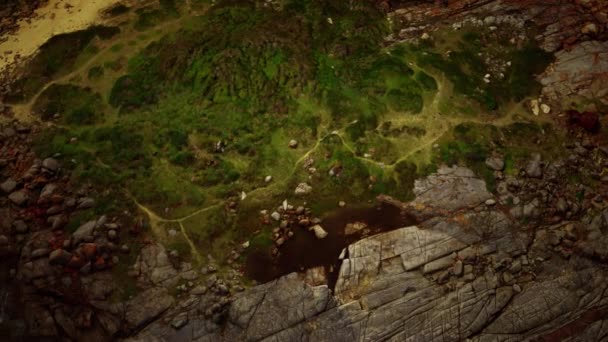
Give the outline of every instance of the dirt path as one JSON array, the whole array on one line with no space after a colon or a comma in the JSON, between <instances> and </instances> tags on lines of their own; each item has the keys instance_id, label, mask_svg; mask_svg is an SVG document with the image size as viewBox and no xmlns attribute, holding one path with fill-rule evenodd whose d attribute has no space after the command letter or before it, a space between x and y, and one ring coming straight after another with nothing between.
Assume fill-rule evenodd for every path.
<instances>
[{"instance_id":1,"label":"dirt path","mask_svg":"<svg viewBox=\"0 0 608 342\"><path fill-rule=\"evenodd\" d=\"M39 47L52 37L59 34L80 30L85 28L100 21L100 11L120 1L118 0L50 0L48 4L36 11L37 17L30 19L22 19L18 30L14 34L10 35L8 40L0 44L0 74L16 61L17 57L22 58L28 57L35 53Z\"/></svg>"}]
</instances>

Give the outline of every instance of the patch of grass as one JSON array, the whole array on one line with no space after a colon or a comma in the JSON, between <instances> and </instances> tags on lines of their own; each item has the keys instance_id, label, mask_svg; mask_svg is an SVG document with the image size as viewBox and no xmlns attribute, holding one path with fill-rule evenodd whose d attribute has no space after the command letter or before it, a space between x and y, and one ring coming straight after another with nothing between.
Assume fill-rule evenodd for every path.
<instances>
[{"instance_id":1,"label":"patch of grass","mask_svg":"<svg viewBox=\"0 0 608 342\"><path fill-rule=\"evenodd\" d=\"M55 114L60 114L62 122L72 125L88 125L99 121L103 116L104 106L103 101L100 95L94 92L89 88L83 88L73 85L53 84L44 91L37 99L32 109L44 120L52 119Z\"/></svg>"},{"instance_id":2,"label":"patch of grass","mask_svg":"<svg viewBox=\"0 0 608 342\"><path fill-rule=\"evenodd\" d=\"M87 75L88 79L93 80L97 80L103 77L104 73L104 67L102 66L94 66L89 69Z\"/></svg>"}]
</instances>

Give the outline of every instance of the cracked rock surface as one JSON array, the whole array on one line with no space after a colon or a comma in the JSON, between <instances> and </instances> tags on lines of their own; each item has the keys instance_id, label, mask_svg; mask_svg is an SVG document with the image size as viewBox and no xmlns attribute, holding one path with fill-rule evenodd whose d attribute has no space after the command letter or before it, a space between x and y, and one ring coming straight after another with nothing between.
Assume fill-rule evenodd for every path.
<instances>
[{"instance_id":1,"label":"cracked rock surface","mask_svg":"<svg viewBox=\"0 0 608 342\"><path fill-rule=\"evenodd\" d=\"M608 302L606 294L608 272L589 255L597 257L603 229L608 229L608 210L581 218L594 223L589 228L591 239L571 237L573 229L567 224L549 225L530 231L499 207L489 207L484 203L488 197L484 182L465 168L443 168L417 185L419 197L408 205L385 198L381 199L401 206L406 210L422 212L427 216L425 195L432 191L443 196L433 204L433 216L416 226L406 227L368 237L352 244L344 251L339 275L335 288L331 290L327 285L309 286L302 275L293 273L272 282L254 287L234 297L226 310L223 323L214 322L194 313L183 328L176 330L157 320L131 340L176 340L183 336L198 341L428 341L432 340L451 341L518 341L555 338L576 341L600 341L608 332L604 323ZM567 255L556 252L566 239L574 239L581 252Z\"/></svg>"}]
</instances>

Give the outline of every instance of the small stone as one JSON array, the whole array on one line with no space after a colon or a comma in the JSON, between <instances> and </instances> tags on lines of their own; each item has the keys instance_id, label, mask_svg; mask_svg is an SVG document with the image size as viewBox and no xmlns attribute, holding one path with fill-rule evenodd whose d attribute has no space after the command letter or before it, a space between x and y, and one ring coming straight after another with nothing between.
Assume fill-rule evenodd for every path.
<instances>
[{"instance_id":1,"label":"small stone","mask_svg":"<svg viewBox=\"0 0 608 342\"><path fill-rule=\"evenodd\" d=\"M551 107L546 104L545 105L544 103L540 105L540 107L541 111L545 114L549 114L551 110Z\"/></svg>"},{"instance_id":2,"label":"small stone","mask_svg":"<svg viewBox=\"0 0 608 342\"><path fill-rule=\"evenodd\" d=\"M35 249L31 254L31 258L34 259L46 256L49 254L50 250L47 248L37 248L39 249Z\"/></svg>"},{"instance_id":3,"label":"small stone","mask_svg":"<svg viewBox=\"0 0 608 342\"><path fill-rule=\"evenodd\" d=\"M285 239L283 237L279 237L281 238L278 238L275 242L277 246L280 246L284 244L285 243Z\"/></svg>"},{"instance_id":4,"label":"small stone","mask_svg":"<svg viewBox=\"0 0 608 342\"><path fill-rule=\"evenodd\" d=\"M45 158L42 163L42 167L48 170L48 171L55 172L59 169L59 163L56 159L52 158Z\"/></svg>"},{"instance_id":5,"label":"small stone","mask_svg":"<svg viewBox=\"0 0 608 342\"><path fill-rule=\"evenodd\" d=\"M91 198L87 197L85 197L78 200L78 204L77 208L80 209L85 209L92 208L95 204L95 200Z\"/></svg>"},{"instance_id":6,"label":"small stone","mask_svg":"<svg viewBox=\"0 0 608 342\"><path fill-rule=\"evenodd\" d=\"M500 171L504 170L505 164L503 158L497 157L491 157L486 159L485 164L491 169L495 171Z\"/></svg>"},{"instance_id":7,"label":"small stone","mask_svg":"<svg viewBox=\"0 0 608 342\"><path fill-rule=\"evenodd\" d=\"M339 201L338 204L338 206L342 208L346 206L346 202L344 201Z\"/></svg>"},{"instance_id":8,"label":"small stone","mask_svg":"<svg viewBox=\"0 0 608 342\"><path fill-rule=\"evenodd\" d=\"M308 194L312 191L312 187L306 183L300 183L296 188L294 192L296 196L297 195L304 195Z\"/></svg>"},{"instance_id":9,"label":"small stone","mask_svg":"<svg viewBox=\"0 0 608 342\"><path fill-rule=\"evenodd\" d=\"M539 101L536 99L530 101L530 107L532 111L533 114L537 116L540 114Z\"/></svg>"},{"instance_id":10,"label":"small stone","mask_svg":"<svg viewBox=\"0 0 608 342\"><path fill-rule=\"evenodd\" d=\"M497 202L493 199L489 199L485 201L485 204L488 206L494 206L496 203Z\"/></svg>"},{"instance_id":11,"label":"small stone","mask_svg":"<svg viewBox=\"0 0 608 342\"><path fill-rule=\"evenodd\" d=\"M17 184L17 182L10 178L6 180L1 184L0 185L0 190L5 193L10 193L16 188Z\"/></svg>"},{"instance_id":12,"label":"small stone","mask_svg":"<svg viewBox=\"0 0 608 342\"><path fill-rule=\"evenodd\" d=\"M292 140L290 141L288 146L293 149L297 148L298 146L298 141L296 140Z\"/></svg>"},{"instance_id":13,"label":"small stone","mask_svg":"<svg viewBox=\"0 0 608 342\"><path fill-rule=\"evenodd\" d=\"M28 232L28 227L26 223L22 220L18 220L14 222L13 221L13 226L16 233L19 234L24 234Z\"/></svg>"},{"instance_id":14,"label":"small stone","mask_svg":"<svg viewBox=\"0 0 608 342\"><path fill-rule=\"evenodd\" d=\"M273 177L269 175L265 177L264 181L267 183L271 182L273 178Z\"/></svg>"},{"instance_id":15,"label":"small stone","mask_svg":"<svg viewBox=\"0 0 608 342\"><path fill-rule=\"evenodd\" d=\"M508 284L512 282L513 278L512 274L509 272L504 272L502 275L502 279L505 284Z\"/></svg>"},{"instance_id":16,"label":"small stone","mask_svg":"<svg viewBox=\"0 0 608 342\"><path fill-rule=\"evenodd\" d=\"M72 254L62 249L56 249L50 253L49 259L49 263L52 264L61 265L65 265L71 260L72 256Z\"/></svg>"},{"instance_id":17,"label":"small stone","mask_svg":"<svg viewBox=\"0 0 608 342\"><path fill-rule=\"evenodd\" d=\"M26 191L24 190L20 190L15 192L14 192L9 195L9 199L15 204L19 206L23 206L28 201L29 197Z\"/></svg>"},{"instance_id":18,"label":"small stone","mask_svg":"<svg viewBox=\"0 0 608 342\"><path fill-rule=\"evenodd\" d=\"M318 239L322 239L326 237L328 234L323 228L323 227L317 224L310 228L308 229L312 231L313 231L315 235Z\"/></svg>"},{"instance_id":19,"label":"small stone","mask_svg":"<svg viewBox=\"0 0 608 342\"><path fill-rule=\"evenodd\" d=\"M108 234L108 239L113 240L117 239L118 235L116 231L112 229L110 229L109 231L108 229L107 236Z\"/></svg>"},{"instance_id":20,"label":"small stone","mask_svg":"<svg viewBox=\"0 0 608 342\"><path fill-rule=\"evenodd\" d=\"M453 268L453 272L455 276L460 276L462 275L464 270L463 263L461 260L457 260Z\"/></svg>"},{"instance_id":21,"label":"small stone","mask_svg":"<svg viewBox=\"0 0 608 342\"><path fill-rule=\"evenodd\" d=\"M128 245L124 244L121 247L121 252L125 253L129 253L130 249Z\"/></svg>"},{"instance_id":22,"label":"small stone","mask_svg":"<svg viewBox=\"0 0 608 342\"><path fill-rule=\"evenodd\" d=\"M271 218L275 220L275 221L279 221L281 219L281 215L277 212L276 211L271 214Z\"/></svg>"},{"instance_id":23,"label":"small stone","mask_svg":"<svg viewBox=\"0 0 608 342\"><path fill-rule=\"evenodd\" d=\"M521 293L522 291L521 287L519 286L521 285L515 284L512 287L514 292L517 293Z\"/></svg>"},{"instance_id":24,"label":"small stone","mask_svg":"<svg viewBox=\"0 0 608 342\"><path fill-rule=\"evenodd\" d=\"M437 282L440 284L443 284L448 282L450 276L448 271L442 271L437 278Z\"/></svg>"}]
</instances>

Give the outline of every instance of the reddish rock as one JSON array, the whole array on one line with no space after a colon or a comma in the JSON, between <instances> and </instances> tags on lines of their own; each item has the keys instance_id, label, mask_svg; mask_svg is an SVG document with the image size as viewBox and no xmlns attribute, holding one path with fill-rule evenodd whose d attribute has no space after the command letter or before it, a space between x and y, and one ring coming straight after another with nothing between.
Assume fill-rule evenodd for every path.
<instances>
[{"instance_id":1,"label":"reddish rock","mask_svg":"<svg viewBox=\"0 0 608 342\"><path fill-rule=\"evenodd\" d=\"M100 257L97 258L93 266L94 266L95 269L100 270L105 268L106 266L106 262L104 258L100 256Z\"/></svg>"},{"instance_id":2,"label":"reddish rock","mask_svg":"<svg viewBox=\"0 0 608 342\"><path fill-rule=\"evenodd\" d=\"M78 254L74 254L69 261L70 262L66 265L70 268L74 269L78 269L82 268L85 265L87 261L82 255Z\"/></svg>"},{"instance_id":3,"label":"reddish rock","mask_svg":"<svg viewBox=\"0 0 608 342\"><path fill-rule=\"evenodd\" d=\"M93 260L95 258L98 249L96 244L92 243L85 243L80 246L80 253L89 260Z\"/></svg>"}]
</instances>

